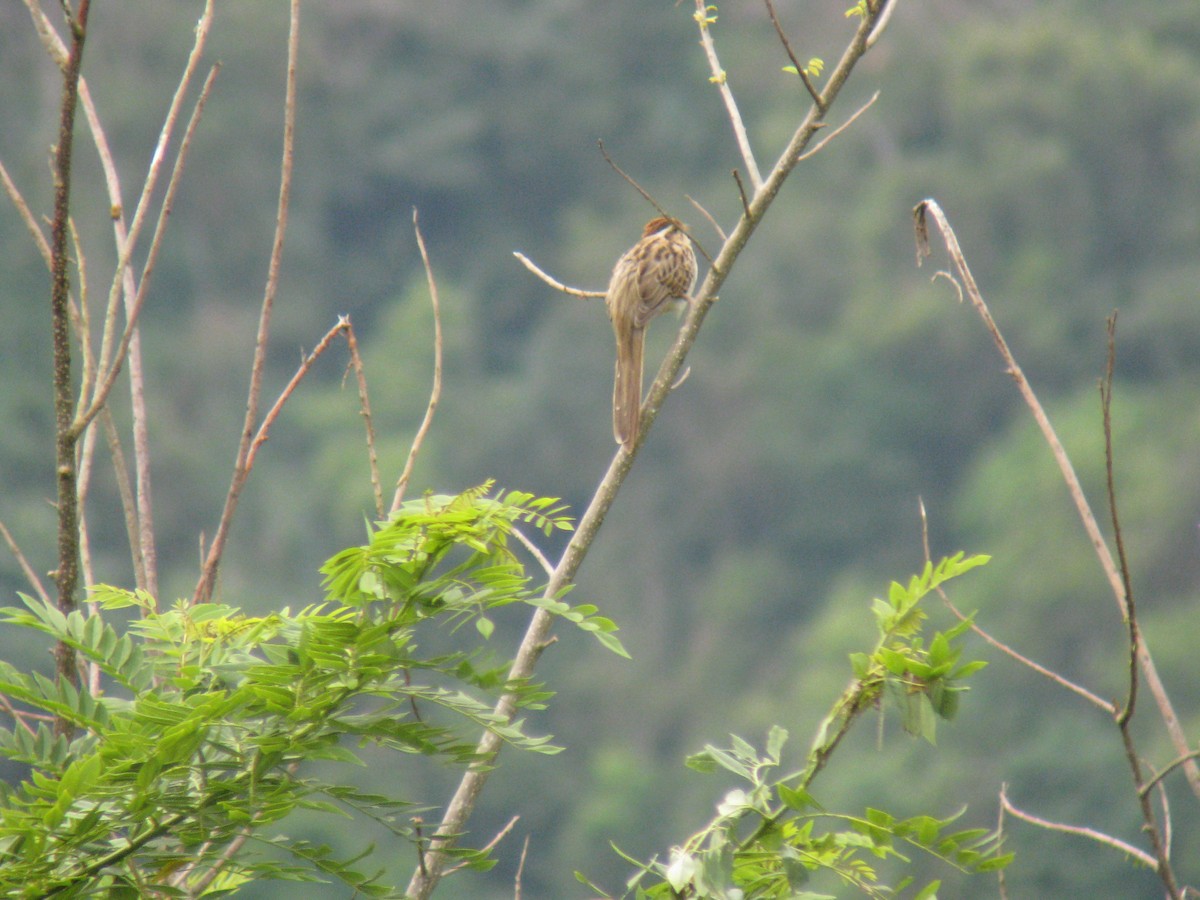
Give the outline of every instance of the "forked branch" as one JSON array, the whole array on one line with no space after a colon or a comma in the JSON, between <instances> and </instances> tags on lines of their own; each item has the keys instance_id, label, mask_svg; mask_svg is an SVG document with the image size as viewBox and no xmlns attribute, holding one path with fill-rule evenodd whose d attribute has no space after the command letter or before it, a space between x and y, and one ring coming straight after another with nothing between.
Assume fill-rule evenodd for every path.
<instances>
[{"instance_id":1,"label":"forked branch","mask_svg":"<svg viewBox=\"0 0 1200 900\"><path fill-rule=\"evenodd\" d=\"M1041 404L1013 355L982 297L956 237L944 213L935 200L925 199L913 209L918 265L929 255L929 219L943 238L960 285L981 318L1018 389L1050 448L1064 480L1069 494L1103 571L1108 580L1123 622L1129 623L1130 611L1124 577L1114 560L1080 484L1072 464ZM1144 640L1133 640L1132 645L1143 676L1177 754L1184 758L1191 749L1186 735ZM1193 758L1184 763L1185 774L1193 793L1200 799L1200 767Z\"/></svg>"}]
</instances>

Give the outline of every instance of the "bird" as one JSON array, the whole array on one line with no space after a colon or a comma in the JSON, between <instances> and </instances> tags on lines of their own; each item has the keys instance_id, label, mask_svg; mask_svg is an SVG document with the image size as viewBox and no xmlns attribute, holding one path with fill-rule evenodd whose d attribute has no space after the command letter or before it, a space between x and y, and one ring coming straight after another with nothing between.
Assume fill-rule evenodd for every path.
<instances>
[{"instance_id":1,"label":"bird","mask_svg":"<svg viewBox=\"0 0 1200 900\"><path fill-rule=\"evenodd\" d=\"M637 440L642 395L645 329L651 319L681 302L689 302L697 271L696 259L690 238L678 220L663 215L650 220L645 226L641 237L615 264L605 296L605 304L614 329L617 348L613 398L613 428L615 441L630 451Z\"/></svg>"}]
</instances>

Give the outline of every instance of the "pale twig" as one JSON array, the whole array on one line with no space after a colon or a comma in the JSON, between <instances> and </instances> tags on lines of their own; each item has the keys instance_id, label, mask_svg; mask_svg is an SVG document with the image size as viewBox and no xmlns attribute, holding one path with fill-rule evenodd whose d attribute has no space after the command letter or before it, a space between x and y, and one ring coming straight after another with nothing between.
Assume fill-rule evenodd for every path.
<instances>
[{"instance_id":1,"label":"pale twig","mask_svg":"<svg viewBox=\"0 0 1200 900\"><path fill-rule=\"evenodd\" d=\"M1118 709L1113 703L1102 698L1083 687L1023 655L1008 645L1000 641L972 621L969 628L987 643L1016 662L1081 697L1111 715L1115 715ZM932 562L928 533L928 525L925 506L923 500L919 500L919 511L921 522L923 548L926 562ZM941 599L950 612L961 621L965 621L969 618L955 606L943 589L939 586L936 590Z\"/></svg>"},{"instance_id":2,"label":"pale twig","mask_svg":"<svg viewBox=\"0 0 1200 900\"><path fill-rule=\"evenodd\" d=\"M1147 852L1115 837L1088 827L1076 826L1050 821L1026 812L1013 805L1007 796L1006 792L1003 788L999 797L1006 812L1027 823L1052 831L1084 837L1127 854L1154 871L1158 871L1158 860Z\"/></svg>"},{"instance_id":3,"label":"pale twig","mask_svg":"<svg viewBox=\"0 0 1200 900\"><path fill-rule=\"evenodd\" d=\"M358 388L361 415L363 416L366 432L369 467L377 516L382 519L385 514L376 445L376 440L364 368L355 333L348 317L342 317L346 324L345 332L350 358L350 365L355 374Z\"/></svg>"},{"instance_id":4,"label":"pale twig","mask_svg":"<svg viewBox=\"0 0 1200 900\"><path fill-rule=\"evenodd\" d=\"M522 875L528 852L530 840L530 836L527 834L524 840L514 881L514 900L521 900L522 894Z\"/></svg>"},{"instance_id":5,"label":"pale twig","mask_svg":"<svg viewBox=\"0 0 1200 900\"><path fill-rule=\"evenodd\" d=\"M805 66L800 63L793 50L778 17L771 0L764 0L770 18L778 36L802 83L819 110L824 111L823 103L820 96L808 75Z\"/></svg>"},{"instance_id":6,"label":"pale twig","mask_svg":"<svg viewBox=\"0 0 1200 900\"><path fill-rule=\"evenodd\" d=\"M283 408L317 360L322 356L336 338L349 328L349 321L343 317L328 331L309 354L303 358L300 365L265 416L254 436L246 457L245 466L247 474L252 470L259 449L269 438L270 429L278 418Z\"/></svg>"},{"instance_id":7,"label":"pale twig","mask_svg":"<svg viewBox=\"0 0 1200 900\"><path fill-rule=\"evenodd\" d=\"M867 102L856 111L842 124L826 135L811 149L802 154L797 161L802 162L817 154L833 140L846 130L863 114L873 105L882 93L877 90Z\"/></svg>"},{"instance_id":8,"label":"pale twig","mask_svg":"<svg viewBox=\"0 0 1200 900\"><path fill-rule=\"evenodd\" d=\"M0 534L4 539L30 586L40 599L47 604L51 602L49 593L41 582L36 572L29 563L27 559L4 522L0 520Z\"/></svg>"},{"instance_id":9,"label":"pale twig","mask_svg":"<svg viewBox=\"0 0 1200 900\"><path fill-rule=\"evenodd\" d=\"M689 195L685 194L685 198L701 213L710 224L723 242L727 240L728 236L715 219L704 206Z\"/></svg>"},{"instance_id":10,"label":"pale twig","mask_svg":"<svg viewBox=\"0 0 1200 900\"><path fill-rule=\"evenodd\" d=\"M930 254L927 218L932 216L944 240L947 250L971 301L989 333L1020 393L1052 451L1077 512L1112 590L1123 621L1127 621L1129 613L1123 580L1104 539L1072 465L1044 410L1016 361L983 299L948 220L936 201L926 198L913 211L919 261ZM1146 642L1136 641L1138 658L1147 686L1154 700L1176 752L1181 755L1190 751L1188 738L1159 675ZM1200 798L1200 768L1194 759L1184 764L1189 785L1196 796Z\"/></svg>"},{"instance_id":11,"label":"pale twig","mask_svg":"<svg viewBox=\"0 0 1200 900\"><path fill-rule=\"evenodd\" d=\"M429 289L434 321L434 367L432 388L423 420L416 434L403 470L397 484L390 511L395 512L400 506L420 450L432 424L433 418L440 400L443 364L443 340L438 289L423 237L419 227L417 209L413 209L413 226Z\"/></svg>"},{"instance_id":12,"label":"pale twig","mask_svg":"<svg viewBox=\"0 0 1200 900\"><path fill-rule=\"evenodd\" d=\"M1143 794L1149 793L1153 788L1173 771L1183 765L1190 760L1200 759L1200 750L1194 750L1180 756L1171 761L1169 764L1144 783L1140 789Z\"/></svg>"},{"instance_id":13,"label":"pale twig","mask_svg":"<svg viewBox=\"0 0 1200 900\"><path fill-rule=\"evenodd\" d=\"M67 63L68 55L65 45L54 30L48 18L36 0L23 0L31 16L35 30L45 50L59 69L65 71Z\"/></svg>"},{"instance_id":14,"label":"pale twig","mask_svg":"<svg viewBox=\"0 0 1200 900\"><path fill-rule=\"evenodd\" d=\"M513 526L512 531L518 540L537 561L548 575L553 573L553 566L538 547L522 532L517 528Z\"/></svg>"},{"instance_id":15,"label":"pale twig","mask_svg":"<svg viewBox=\"0 0 1200 900\"><path fill-rule=\"evenodd\" d=\"M218 569L232 523L232 519L248 474L247 462L258 417L273 309L278 288L284 242L287 229L294 160L294 143L296 104L296 74L299 45L299 0L290 0L283 136L280 171L280 182L275 229L255 344L245 415L230 485L220 519L193 596L196 603L211 597Z\"/></svg>"},{"instance_id":16,"label":"pale twig","mask_svg":"<svg viewBox=\"0 0 1200 900\"><path fill-rule=\"evenodd\" d=\"M514 250L513 255L530 271L551 287L566 294L584 299L602 298L606 296L606 291L592 291L570 287L557 280L540 268L521 252Z\"/></svg>"},{"instance_id":17,"label":"pale twig","mask_svg":"<svg viewBox=\"0 0 1200 900\"><path fill-rule=\"evenodd\" d=\"M480 850L481 853L486 854L495 848L512 830L521 817L519 816L513 816L511 820L485 845ZM447 875L465 868L469 866L470 862L464 862L445 870Z\"/></svg>"},{"instance_id":18,"label":"pale twig","mask_svg":"<svg viewBox=\"0 0 1200 900\"><path fill-rule=\"evenodd\" d=\"M86 409L77 416L75 427L81 432L106 402L137 332L137 321L143 307L149 282L162 244L162 240L194 134L219 68L215 65L209 72L186 129L164 196L136 295L126 306L125 328L115 350L110 352L111 359L105 368L105 352L102 344L100 367L103 373ZM109 321L115 321L115 315L110 313Z\"/></svg>"},{"instance_id":19,"label":"pale twig","mask_svg":"<svg viewBox=\"0 0 1200 900\"><path fill-rule=\"evenodd\" d=\"M105 175L110 203L114 212L114 225L118 256L106 308L105 330L100 355L100 372L120 367L119 357L113 355L122 344L116 344L117 308L124 288L127 327L135 305L134 298L140 289L134 282L130 265L131 257L150 213L150 199L158 183L168 144L177 123L185 95L200 59L212 21L212 0L207 0L205 11L197 25L195 41L179 83L167 111L134 212L132 220L126 233L120 183L106 136L94 107L89 101L84 106ZM94 406L93 398L83 397L80 402ZM185 153L186 145L181 145L180 154ZM160 229L164 214L160 211Z\"/></svg>"},{"instance_id":20,"label":"pale twig","mask_svg":"<svg viewBox=\"0 0 1200 900\"><path fill-rule=\"evenodd\" d=\"M129 541L134 550L132 557L136 583L140 586L146 583L142 554L137 549L141 546L138 537L138 520L134 498L133 488L129 478L127 466L119 434L111 415L111 411L106 407L99 417L105 434L114 469L118 492L124 513L125 523ZM95 583L93 578L88 583Z\"/></svg>"},{"instance_id":21,"label":"pale twig","mask_svg":"<svg viewBox=\"0 0 1200 900\"><path fill-rule=\"evenodd\" d=\"M704 50L711 71L710 82L717 86L725 106L735 138L755 192L761 187L763 180L750 143L744 123L729 85L726 71L721 66L710 32L710 26L716 20L715 16L710 16L705 0L696 0L696 11L693 16L700 33L700 43Z\"/></svg>"},{"instance_id":22,"label":"pale twig","mask_svg":"<svg viewBox=\"0 0 1200 900\"><path fill-rule=\"evenodd\" d=\"M882 35L888 24L897 5L900 0L880 0L883 4L883 9L878 13L878 17L875 24L867 38L865 48L868 50L873 47Z\"/></svg>"},{"instance_id":23,"label":"pale twig","mask_svg":"<svg viewBox=\"0 0 1200 900\"><path fill-rule=\"evenodd\" d=\"M184 99L200 62L213 17L213 0L208 0L196 26L194 44L165 117L130 227L126 227L120 181L106 135L89 94L83 93L84 107L104 171L111 206L118 261L111 286L105 337L110 348L117 296L123 297L127 323L137 317L161 242L161 238L195 127L210 90L216 69L209 74L180 147L167 189L167 198L160 209L152 246L139 281L134 275L130 261L148 215L149 201L158 183L165 152L176 125ZM136 490L135 494L137 531L132 537L136 584L154 596L158 593L157 556L153 512L151 468L144 369L142 359L139 329L127 326L130 332L127 349ZM118 358L110 365L114 371L121 366ZM81 390L81 402L89 395Z\"/></svg>"},{"instance_id":24,"label":"pale twig","mask_svg":"<svg viewBox=\"0 0 1200 900\"><path fill-rule=\"evenodd\" d=\"M49 244L37 221L30 210L23 196L12 180L2 161L0 161L0 181L3 181L5 190L34 241L48 268L51 266L51 253Z\"/></svg>"}]
</instances>

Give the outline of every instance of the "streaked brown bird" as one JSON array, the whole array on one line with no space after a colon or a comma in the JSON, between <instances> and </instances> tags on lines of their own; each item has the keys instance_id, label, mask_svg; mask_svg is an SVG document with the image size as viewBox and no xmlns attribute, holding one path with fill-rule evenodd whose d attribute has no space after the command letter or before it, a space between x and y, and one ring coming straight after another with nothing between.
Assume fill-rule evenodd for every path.
<instances>
[{"instance_id":1,"label":"streaked brown bird","mask_svg":"<svg viewBox=\"0 0 1200 900\"><path fill-rule=\"evenodd\" d=\"M628 450L636 443L641 408L645 330L649 321L680 301L688 301L697 273L697 264L691 241L679 221L667 217L656 217L645 225L641 239L622 256L615 265L606 294L605 302L614 330L617 348L613 402L614 438Z\"/></svg>"}]
</instances>

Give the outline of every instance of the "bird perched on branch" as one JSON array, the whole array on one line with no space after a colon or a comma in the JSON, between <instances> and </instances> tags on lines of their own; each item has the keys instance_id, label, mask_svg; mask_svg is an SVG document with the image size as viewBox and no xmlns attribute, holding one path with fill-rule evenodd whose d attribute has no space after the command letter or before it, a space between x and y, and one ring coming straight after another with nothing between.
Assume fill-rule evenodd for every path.
<instances>
[{"instance_id":1,"label":"bird perched on branch","mask_svg":"<svg viewBox=\"0 0 1200 900\"><path fill-rule=\"evenodd\" d=\"M688 301L697 273L697 264L691 241L679 221L667 217L656 217L645 225L641 239L622 256L615 265L605 297L606 306L613 325L617 348L613 402L614 438L628 450L636 443L642 397L643 365L645 329L650 320L680 301Z\"/></svg>"}]
</instances>

